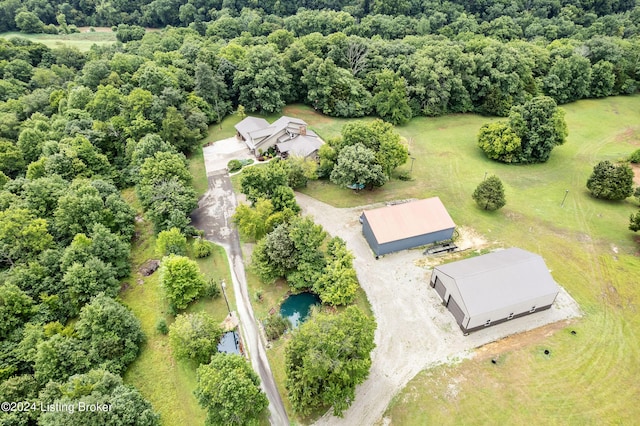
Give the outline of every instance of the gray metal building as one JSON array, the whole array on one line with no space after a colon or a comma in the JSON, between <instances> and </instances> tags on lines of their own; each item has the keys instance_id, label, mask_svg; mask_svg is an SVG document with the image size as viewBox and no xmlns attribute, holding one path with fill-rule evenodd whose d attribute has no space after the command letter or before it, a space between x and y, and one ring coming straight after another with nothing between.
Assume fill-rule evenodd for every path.
<instances>
[{"instance_id":1,"label":"gray metal building","mask_svg":"<svg viewBox=\"0 0 640 426\"><path fill-rule=\"evenodd\" d=\"M387 206L363 212L362 217L363 233L373 252L378 256L394 252L425 245L439 241L444 241L452 238L455 225L444 206L438 197Z\"/></svg>"},{"instance_id":2,"label":"gray metal building","mask_svg":"<svg viewBox=\"0 0 640 426\"><path fill-rule=\"evenodd\" d=\"M465 334L489 326L550 308L559 292L559 286L554 280L541 256L518 248L510 248L471 258L442 265L434 268L430 284L440 296Z\"/></svg>"}]
</instances>

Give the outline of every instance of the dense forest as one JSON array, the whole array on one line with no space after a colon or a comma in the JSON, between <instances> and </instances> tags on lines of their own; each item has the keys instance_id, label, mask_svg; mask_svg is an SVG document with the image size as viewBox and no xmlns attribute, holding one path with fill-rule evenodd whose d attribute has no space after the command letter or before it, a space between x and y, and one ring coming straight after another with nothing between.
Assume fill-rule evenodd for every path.
<instances>
[{"instance_id":1,"label":"dense forest","mask_svg":"<svg viewBox=\"0 0 640 426\"><path fill-rule=\"evenodd\" d=\"M0 31L17 29L13 17L22 12L32 12L45 24L56 24L58 14L64 15L67 23L82 26L110 26L124 23L158 28L170 25L176 26L202 23L226 17L221 24L228 27L236 26L229 18L241 15L243 24L255 35L265 35L277 28L286 28L292 31L313 32L320 28L364 36L379 34L384 37L389 35L384 29L397 35L438 33L447 27L447 31L473 31L481 24L485 30L501 31L498 28L518 27L520 32L528 37L542 35L538 32L558 32L558 36L566 36L595 25L597 32L605 31L609 35L635 35L638 16L635 0L577 0L532 0L524 1L488 0L484 1L382 0L323 0L319 1L273 0L262 1L248 0L154 0L122 1L2 0L1 4Z\"/></svg>"},{"instance_id":2,"label":"dense forest","mask_svg":"<svg viewBox=\"0 0 640 426\"><path fill-rule=\"evenodd\" d=\"M129 252L134 232L135 210L124 201L119 189L133 187L156 233L175 228L187 235L195 233L188 216L198 202L184 158L208 132L208 127L242 106L249 112L274 113L288 103L303 102L328 115L343 117L374 115L398 125L413 117L472 112L505 117L514 108L544 94L561 104L584 98L636 93L640 86L640 7L633 1L570 2L549 0L524 2L347 1L301 2L188 1L156 0L151 2L2 0L0 10L0 31L69 31L68 25L116 26L119 42L82 52L70 47L50 48L23 38L0 39L0 340L0 392L1 400L52 403L84 400L117 401L123 411L109 412L114 425L136 413L138 424L154 424L159 420L148 402L118 377L136 356L144 337L134 315L114 299L120 290L119 280L130 275ZM7 424L66 424L58 415L31 411L27 417L18 412L2 415ZM149 33L142 26L167 28Z\"/></svg>"}]
</instances>

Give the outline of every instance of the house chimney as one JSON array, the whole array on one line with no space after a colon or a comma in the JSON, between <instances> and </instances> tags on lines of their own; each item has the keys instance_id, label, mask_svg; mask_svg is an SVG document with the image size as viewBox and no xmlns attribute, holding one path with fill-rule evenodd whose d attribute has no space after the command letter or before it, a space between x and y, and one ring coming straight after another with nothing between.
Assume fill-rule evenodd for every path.
<instances>
[{"instance_id":1,"label":"house chimney","mask_svg":"<svg viewBox=\"0 0 640 426\"><path fill-rule=\"evenodd\" d=\"M300 135L304 135L303 136L307 134L307 129L305 125L301 125L303 126L300 126Z\"/></svg>"}]
</instances>

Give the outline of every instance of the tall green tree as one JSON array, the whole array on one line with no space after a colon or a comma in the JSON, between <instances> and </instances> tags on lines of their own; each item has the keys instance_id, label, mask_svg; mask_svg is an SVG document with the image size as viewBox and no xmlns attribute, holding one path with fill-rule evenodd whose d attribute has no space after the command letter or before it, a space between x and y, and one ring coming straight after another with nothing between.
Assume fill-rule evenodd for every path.
<instances>
[{"instance_id":1,"label":"tall green tree","mask_svg":"<svg viewBox=\"0 0 640 426\"><path fill-rule=\"evenodd\" d=\"M600 162L595 166L591 175L587 181L586 185L590 192L594 197L607 200L618 201L623 200L633 194L633 171L629 165L625 163L615 165L609 161L605 160Z\"/></svg>"},{"instance_id":2,"label":"tall green tree","mask_svg":"<svg viewBox=\"0 0 640 426\"><path fill-rule=\"evenodd\" d=\"M207 425L258 425L258 418L268 405L268 400L260 388L260 381L258 376L242 356L218 353L212 357L209 364L201 365L197 371L197 383L196 396L201 406L207 410Z\"/></svg>"},{"instance_id":3,"label":"tall green tree","mask_svg":"<svg viewBox=\"0 0 640 426\"><path fill-rule=\"evenodd\" d=\"M307 89L306 101L316 109L327 115L339 117L358 117L366 115L371 110L371 95L364 87L347 69L337 67L331 58L325 60L317 59L304 70L302 80Z\"/></svg>"},{"instance_id":4,"label":"tall green tree","mask_svg":"<svg viewBox=\"0 0 640 426\"><path fill-rule=\"evenodd\" d=\"M314 292L318 294L323 302L333 306L351 304L355 298L359 286L355 270L352 263L354 258L353 254L346 248L346 243L338 237L333 237L327 245L327 260L325 268L322 274L313 287Z\"/></svg>"},{"instance_id":5,"label":"tall green tree","mask_svg":"<svg viewBox=\"0 0 640 426\"><path fill-rule=\"evenodd\" d=\"M549 97L540 96L531 99L522 105L514 106L511 110L508 121L511 128L521 140L521 149L520 162L527 163L540 163L548 160L554 147L564 144L568 133L567 125L564 119L564 111L558 107L555 101Z\"/></svg>"},{"instance_id":6,"label":"tall green tree","mask_svg":"<svg viewBox=\"0 0 640 426\"><path fill-rule=\"evenodd\" d=\"M183 314L177 315L174 322L169 329L169 341L176 358L191 360L198 364L206 364L210 362L212 356L217 353L217 346L223 333L222 329L212 317L203 311L197 313Z\"/></svg>"},{"instance_id":7,"label":"tall green tree","mask_svg":"<svg viewBox=\"0 0 640 426\"><path fill-rule=\"evenodd\" d=\"M238 102L250 111L255 112L273 113L281 110L284 106L289 95L291 78L284 67L279 55L270 45L265 46L256 46L249 49L246 55L239 65L239 69L234 74L234 87L239 93Z\"/></svg>"},{"instance_id":8,"label":"tall green tree","mask_svg":"<svg viewBox=\"0 0 640 426\"><path fill-rule=\"evenodd\" d=\"M125 426L156 426L160 424L159 415L155 413L151 404L132 386L124 384L121 377L104 370L94 369L86 373L72 376L64 383L50 382L42 392L40 400L44 406L73 406L77 408L71 416L69 412L62 410L53 410L45 412L38 418L38 423L45 426L74 426L94 424L109 424ZM108 411L100 412L89 410L77 410L81 405L85 407L98 406L106 403L109 407Z\"/></svg>"},{"instance_id":9,"label":"tall green tree","mask_svg":"<svg viewBox=\"0 0 640 426\"><path fill-rule=\"evenodd\" d=\"M375 152L367 148L362 143L357 144L343 148L338 156L337 161L330 176L331 181L337 185L345 187L353 184L360 185L371 188L382 185L387 181L381 165L376 160L376 156Z\"/></svg>"},{"instance_id":10,"label":"tall green tree","mask_svg":"<svg viewBox=\"0 0 640 426\"><path fill-rule=\"evenodd\" d=\"M339 416L350 406L355 397L355 388L367 378L371 364L371 352L375 346L374 341L375 321L355 306L349 306L342 313L336 314L319 313L315 315L294 332L285 349L286 386L289 394L289 399L295 412L305 416L315 410L333 406L333 414Z\"/></svg>"},{"instance_id":11,"label":"tall green tree","mask_svg":"<svg viewBox=\"0 0 640 426\"><path fill-rule=\"evenodd\" d=\"M31 212L25 209L15 208L11 208L0 212L0 263L12 265L18 262L23 262L34 259L38 254L53 244L53 237L48 233L46 220L40 218L36 218Z\"/></svg>"},{"instance_id":12,"label":"tall green tree","mask_svg":"<svg viewBox=\"0 0 640 426\"><path fill-rule=\"evenodd\" d=\"M188 127L184 117L175 107L171 106L167 109L165 118L162 121L160 135L164 140L173 145L177 149L182 152L190 152L194 149L196 140L199 135L198 131L191 129Z\"/></svg>"},{"instance_id":13,"label":"tall green tree","mask_svg":"<svg viewBox=\"0 0 640 426\"><path fill-rule=\"evenodd\" d=\"M482 209L491 211L500 209L506 204L506 200L503 185L500 179L496 176L492 175L479 184L474 191L472 197Z\"/></svg>"},{"instance_id":14,"label":"tall green tree","mask_svg":"<svg viewBox=\"0 0 640 426\"><path fill-rule=\"evenodd\" d=\"M386 69L376 75L376 85L374 89L374 95L372 99L372 105L374 105L376 112L381 118L395 125L402 125L409 121L412 115L412 112L408 102L408 97L406 83L405 79L390 70Z\"/></svg>"},{"instance_id":15,"label":"tall green tree","mask_svg":"<svg viewBox=\"0 0 640 426\"><path fill-rule=\"evenodd\" d=\"M200 272L196 262L183 256L169 255L162 259L160 270L160 281L171 306L175 309L185 309L189 303L199 296L206 285L204 277Z\"/></svg>"},{"instance_id":16,"label":"tall green tree","mask_svg":"<svg viewBox=\"0 0 640 426\"><path fill-rule=\"evenodd\" d=\"M5 339L12 332L23 325L29 318L33 314L34 302L32 298L14 284L0 284L0 338Z\"/></svg>"},{"instance_id":17,"label":"tall green tree","mask_svg":"<svg viewBox=\"0 0 640 426\"><path fill-rule=\"evenodd\" d=\"M260 199L252 207L242 203L237 207L233 216L233 220L241 234L245 238L255 241L259 240L272 230L269 227L269 218L273 215L274 211L273 205L270 200Z\"/></svg>"},{"instance_id":18,"label":"tall green tree","mask_svg":"<svg viewBox=\"0 0 640 426\"><path fill-rule=\"evenodd\" d=\"M94 368L101 368L116 374L122 374L128 365L136 359L141 345L145 338L140 322L130 309L105 294L98 294L81 311L75 327L76 337L82 341L86 348L89 364Z\"/></svg>"}]
</instances>

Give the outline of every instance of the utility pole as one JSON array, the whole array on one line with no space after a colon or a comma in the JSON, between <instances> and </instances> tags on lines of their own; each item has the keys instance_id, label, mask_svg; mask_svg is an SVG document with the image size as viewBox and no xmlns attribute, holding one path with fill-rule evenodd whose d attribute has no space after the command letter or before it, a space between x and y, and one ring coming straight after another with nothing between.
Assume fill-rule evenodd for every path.
<instances>
[{"instance_id":1,"label":"utility pole","mask_svg":"<svg viewBox=\"0 0 640 426\"><path fill-rule=\"evenodd\" d=\"M226 293L226 284L224 278L221 282L221 286L224 298L228 309L229 315L231 315L230 307L228 301Z\"/></svg>"},{"instance_id":2,"label":"utility pole","mask_svg":"<svg viewBox=\"0 0 640 426\"><path fill-rule=\"evenodd\" d=\"M563 207L569 191L567 188L565 191L565 194L561 204L561 207Z\"/></svg>"}]
</instances>

